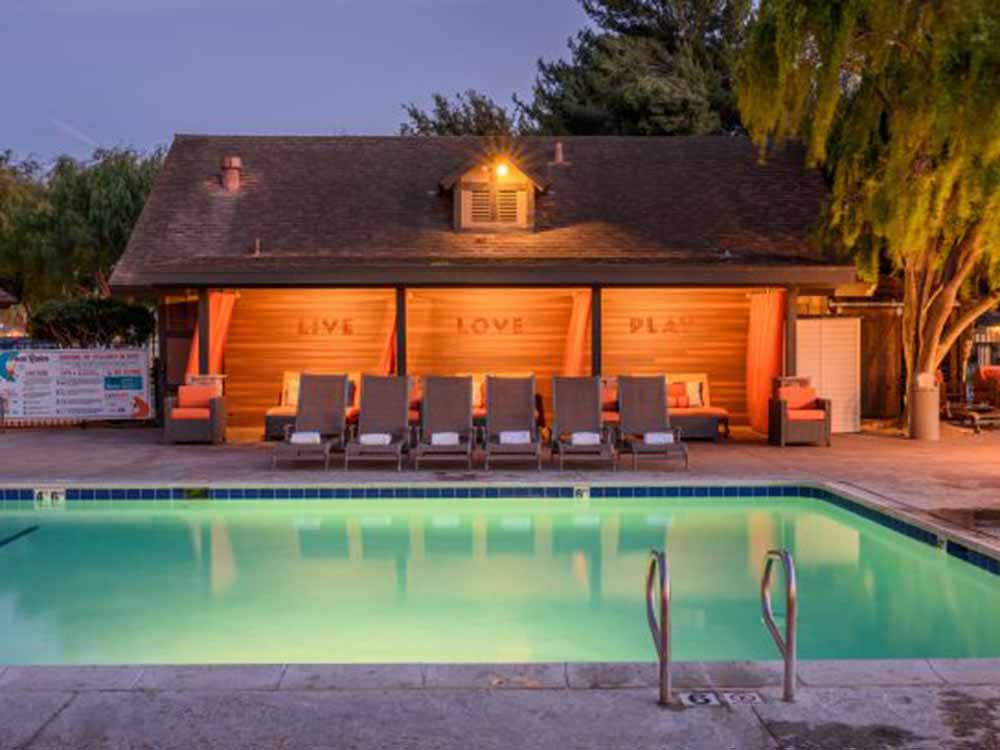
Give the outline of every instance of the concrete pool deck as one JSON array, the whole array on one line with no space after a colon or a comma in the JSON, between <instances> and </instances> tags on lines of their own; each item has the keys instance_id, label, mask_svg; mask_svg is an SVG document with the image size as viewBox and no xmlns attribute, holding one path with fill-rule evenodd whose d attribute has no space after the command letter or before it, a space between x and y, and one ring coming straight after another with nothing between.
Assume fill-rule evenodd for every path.
<instances>
[{"instance_id":1,"label":"concrete pool deck","mask_svg":"<svg viewBox=\"0 0 1000 750\"><path fill-rule=\"evenodd\" d=\"M653 664L312 665L59 667L0 667L0 748L282 748L406 747L411 748L656 748L874 750L882 748L988 750L1000 747L1000 660L807 662L800 664L798 697L794 705L781 701L780 664L768 662L675 664L675 682L679 691L701 691L695 700L712 705L657 707Z\"/></svg>"},{"instance_id":2,"label":"concrete pool deck","mask_svg":"<svg viewBox=\"0 0 1000 750\"><path fill-rule=\"evenodd\" d=\"M894 748L1000 750L1000 660L936 660L928 661L803 662L798 703L782 703L779 663L677 664L674 681L679 690L708 690L719 698L720 706L658 709L653 665L467 665L171 667L0 667L0 748L283 748L306 747L549 748L553 747L792 748L827 750ZM10 430L0 435L0 484L172 485L249 484L306 486L315 484L520 483L724 484L766 482L819 483L947 530L988 549L1000 550L1000 527L963 525L963 515L1000 509L1000 433L949 432L941 443L924 445L876 433L834 437L833 448L803 447L776 449L743 433L727 444L692 443L690 472L666 463L641 471L546 470L448 471L323 470L309 465L270 470L270 446L254 442L209 446L163 446L157 430L92 428L57 430ZM730 690L757 695L758 703L727 702L722 694Z\"/></svg>"}]
</instances>

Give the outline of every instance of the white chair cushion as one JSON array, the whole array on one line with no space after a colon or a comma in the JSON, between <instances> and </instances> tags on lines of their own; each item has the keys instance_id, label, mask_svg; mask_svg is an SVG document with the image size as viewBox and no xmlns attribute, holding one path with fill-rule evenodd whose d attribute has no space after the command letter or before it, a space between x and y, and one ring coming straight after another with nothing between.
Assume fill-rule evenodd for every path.
<instances>
[{"instance_id":1,"label":"white chair cushion","mask_svg":"<svg viewBox=\"0 0 1000 750\"><path fill-rule=\"evenodd\" d=\"M391 434L381 433L367 433L359 435L359 441L361 445L374 446L386 446L390 444L392 440Z\"/></svg>"},{"instance_id":2,"label":"white chair cushion","mask_svg":"<svg viewBox=\"0 0 1000 750\"><path fill-rule=\"evenodd\" d=\"M300 432L293 432L289 438L289 443L297 445L317 445L322 442L320 433L317 431L302 431Z\"/></svg>"},{"instance_id":3,"label":"white chair cushion","mask_svg":"<svg viewBox=\"0 0 1000 750\"><path fill-rule=\"evenodd\" d=\"M674 433L656 432L649 432L644 434L644 442L650 445L663 445L672 444L674 441Z\"/></svg>"},{"instance_id":4,"label":"white chair cushion","mask_svg":"<svg viewBox=\"0 0 1000 750\"><path fill-rule=\"evenodd\" d=\"M435 446L455 446L459 445L460 439L459 433L455 432L439 432L431 434L431 444Z\"/></svg>"},{"instance_id":5,"label":"white chair cushion","mask_svg":"<svg viewBox=\"0 0 1000 750\"><path fill-rule=\"evenodd\" d=\"M531 436L529 431L526 430L522 431L501 431L499 435L499 443L506 445L518 445L529 444L531 441Z\"/></svg>"},{"instance_id":6,"label":"white chair cushion","mask_svg":"<svg viewBox=\"0 0 1000 750\"><path fill-rule=\"evenodd\" d=\"M595 446L600 444L601 440L600 433L586 431L584 432L574 432L571 436L571 445L576 446Z\"/></svg>"}]
</instances>

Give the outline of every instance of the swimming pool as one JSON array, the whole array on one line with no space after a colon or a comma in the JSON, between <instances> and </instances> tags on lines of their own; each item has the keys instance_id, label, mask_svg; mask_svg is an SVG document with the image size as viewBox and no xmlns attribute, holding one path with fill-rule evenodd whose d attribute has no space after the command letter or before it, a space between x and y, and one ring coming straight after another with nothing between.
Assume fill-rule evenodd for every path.
<instances>
[{"instance_id":1,"label":"swimming pool","mask_svg":"<svg viewBox=\"0 0 1000 750\"><path fill-rule=\"evenodd\" d=\"M62 509L36 510L31 502L0 502L0 664L652 661L653 653L645 620L643 580L649 548L668 548L673 578L673 652L677 660L773 659L778 657L760 618L759 583L763 554L771 547L791 548L799 570L799 658L999 657L1000 578L933 546L826 501L798 497L394 500L70 502Z\"/></svg>"}]
</instances>

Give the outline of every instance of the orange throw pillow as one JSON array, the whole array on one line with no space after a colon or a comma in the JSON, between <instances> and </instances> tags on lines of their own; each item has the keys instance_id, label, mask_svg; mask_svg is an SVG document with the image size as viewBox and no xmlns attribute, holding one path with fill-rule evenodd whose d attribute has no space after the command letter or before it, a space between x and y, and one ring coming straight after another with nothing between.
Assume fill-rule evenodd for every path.
<instances>
[{"instance_id":1,"label":"orange throw pillow","mask_svg":"<svg viewBox=\"0 0 1000 750\"><path fill-rule=\"evenodd\" d=\"M191 385L178 387L178 398L177 405L182 408L208 408L212 399L216 393L216 389L211 386L199 386Z\"/></svg>"},{"instance_id":2,"label":"orange throw pillow","mask_svg":"<svg viewBox=\"0 0 1000 750\"><path fill-rule=\"evenodd\" d=\"M777 399L786 401L789 410L806 409L812 407L817 397L816 392L813 388L801 386L786 386L778 389Z\"/></svg>"}]
</instances>

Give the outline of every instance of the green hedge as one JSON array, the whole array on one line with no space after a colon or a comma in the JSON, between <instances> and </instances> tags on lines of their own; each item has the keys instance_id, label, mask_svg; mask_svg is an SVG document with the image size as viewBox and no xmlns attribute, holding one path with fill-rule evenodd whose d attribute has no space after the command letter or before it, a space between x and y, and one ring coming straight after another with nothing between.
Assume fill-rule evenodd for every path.
<instances>
[{"instance_id":1,"label":"green hedge","mask_svg":"<svg viewBox=\"0 0 1000 750\"><path fill-rule=\"evenodd\" d=\"M55 342L63 347L76 348L131 346L140 346L149 341L155 329L155 320L151 311L145 306L113 299L81 298L49 301L39 306L32 315L28 324L29 335L35 339Z\"/></svg>"}]
</instances>

